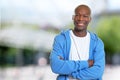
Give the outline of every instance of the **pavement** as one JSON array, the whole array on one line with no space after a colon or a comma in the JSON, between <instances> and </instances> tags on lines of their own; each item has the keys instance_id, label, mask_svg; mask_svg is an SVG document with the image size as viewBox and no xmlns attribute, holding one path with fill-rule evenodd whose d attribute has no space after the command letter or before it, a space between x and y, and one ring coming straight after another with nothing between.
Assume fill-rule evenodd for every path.
<instances>
[{"instance_id":1,"label":"pavement","mask_svg":"<svg viewBox=\"0 0 120 80\"><path fill-rule=\"evenodd\" d=\"M49 65L47 66L41 66L43 67L37 66L33 66L19 67L14 67L2 69L0 69L0 80L56 80L56 78L57 74L54 74L51 70ZM103 76L103 80L120 80L120 73L119 75L120 71L120 65L116 66L106 65L105 71Z\"/></svg>"}]
</instances>

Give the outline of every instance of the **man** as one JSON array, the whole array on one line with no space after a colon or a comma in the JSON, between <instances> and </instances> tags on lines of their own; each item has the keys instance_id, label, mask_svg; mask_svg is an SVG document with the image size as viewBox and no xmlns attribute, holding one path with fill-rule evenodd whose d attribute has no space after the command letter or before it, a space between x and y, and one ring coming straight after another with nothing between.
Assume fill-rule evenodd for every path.
<instances>
[{"instance_id":1,"label":"man","mask_svg":"<svg viewBox=\"0 0 120 80\"><path fill-rule=\"evenodd\" d=\"M79 5L79 6L75 8L75 14L72 19L73 19L74 23L74 29L72 30L67 30L62 32L58 35L55 37L53 46L53 50L51 51L50 58L50 64L51 68L54 73L59 74L59 75L57 78L57 80L102 80L102 76L104 71L105 65L105 60L104 45L101 39L95 34L91 32L87 31L87 27L91 19L91 12L90 8L86 5Z\"/></svg>"}]
</instances>

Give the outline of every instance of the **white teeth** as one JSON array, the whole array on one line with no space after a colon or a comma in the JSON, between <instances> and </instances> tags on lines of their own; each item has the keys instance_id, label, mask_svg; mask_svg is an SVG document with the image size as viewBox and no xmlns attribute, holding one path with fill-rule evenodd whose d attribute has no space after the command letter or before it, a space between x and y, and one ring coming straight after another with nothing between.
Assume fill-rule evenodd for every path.
<instances>
[{"instance_id":1,"label":"white teeth","mask_svg":"<svg viewBox=\"0 0 120 80\"><path fill-rule=\"evenodd\" d=\"M78 25L85 25L83 23L79 23Z\"/></svg>"}]
</instances>

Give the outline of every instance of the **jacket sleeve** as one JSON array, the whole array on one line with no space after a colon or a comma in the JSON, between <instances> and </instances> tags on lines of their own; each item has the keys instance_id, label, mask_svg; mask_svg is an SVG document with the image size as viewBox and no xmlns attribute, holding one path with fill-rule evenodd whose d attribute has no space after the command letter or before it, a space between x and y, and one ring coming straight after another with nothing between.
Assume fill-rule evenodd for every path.
<instances>
[{"instance_id":1,"label":"jacket sleeve","mask_svg":"<svg viewBox=\"0 0 120 80\"><path fill-rule=\"evenodd\" d=\"M104 71L105 65L105 55L103 42L99 39L94 52L94 65L92 67L79 70L72 73L72 77L77 78L82 80L85 79L83 80L94 79L98 79L102 77Z\"/></svg>"},{"instance_id":2,"label":"jacket sleeve","mask_svg":"<svg viewBox=\"0 0 120 80\"><path fill-rule=\"evenodd\" d=\"M78 61L66 60L62 60L58 57L61 56L63 59L64 57L64 53L63 55L64 46L63 48L64 44L63 46L64 42L64 41L59 39L59 37L56 37L54 40L53 49L50 54L50 65L53 72L59 74L63 74L68 75L75 71L79 70L80 69L87 68L88 66L88 62L86 61Z\"/></svg>"}]
</instances>

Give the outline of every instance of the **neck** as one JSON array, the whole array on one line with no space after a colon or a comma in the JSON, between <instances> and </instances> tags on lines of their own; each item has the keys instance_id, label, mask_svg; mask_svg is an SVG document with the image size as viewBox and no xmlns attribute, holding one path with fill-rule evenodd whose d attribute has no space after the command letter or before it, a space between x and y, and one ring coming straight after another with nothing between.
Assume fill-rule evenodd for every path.
<instances>
[{"instance_id":1,"label":"neck","mask_svg":"<svg viewBox=\"0 0 120 80\"><path fill-rule=\"evenodd\" d=\"M85 37L87 33L87 31L79 31L73 30L73 32L76 36L81 37Z\"/></svg>"}]
</instances>

